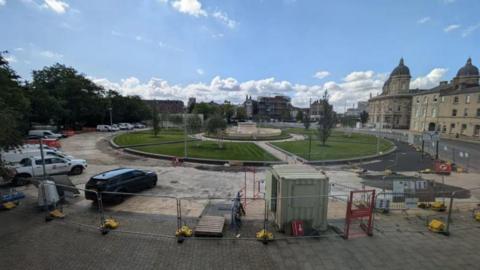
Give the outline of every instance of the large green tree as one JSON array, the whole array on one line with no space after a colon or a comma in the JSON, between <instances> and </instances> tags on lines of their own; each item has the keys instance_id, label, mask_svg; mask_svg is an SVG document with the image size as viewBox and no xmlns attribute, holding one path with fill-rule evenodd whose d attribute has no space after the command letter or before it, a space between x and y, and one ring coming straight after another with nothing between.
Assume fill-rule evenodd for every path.
<instances>
[{"instance_id":1,"label":"large green tree","mask_svg":"<svg viewBox=\"0 0 480 270\"><path fill-rule=\"evenodd\" d=\"M21 143L21 139L23 135L29 127L28 119L30 108L30 103L26 93L25 87L20 84L20 77L10 68L8 61L3 57L7 52L0 52L0 148L6 149Z\"/></svg>"},{"instance_id":2,"label":"large green tree","mask_svg":"<svg viewBox=\"0 0 480 270\"><path fill-rule=\"evenodd\" d=\"M107 102L104 98L105 92L103 88L97 85L83 75L77 72L74 68L58 64L38 70L33 71L33 78L29 88L32 99L32 119L44 123L51 123L59 126L72 127L93 126L99 123L103 123L106 115L105 110L107 106Z\"/></svg>"},{"instance_id":3,"label":"large green tree","mask_svg":"<svg viewBox=\"0 0 480 270\"><path fill-rule=\"evenodd\" d=\"M206 122L205 128L206 130L209 134L217 136L219 147L222 147L220 139L220 136L226 128L227 124L222 115L212 115Z\"/></svg>"}]
</instances>

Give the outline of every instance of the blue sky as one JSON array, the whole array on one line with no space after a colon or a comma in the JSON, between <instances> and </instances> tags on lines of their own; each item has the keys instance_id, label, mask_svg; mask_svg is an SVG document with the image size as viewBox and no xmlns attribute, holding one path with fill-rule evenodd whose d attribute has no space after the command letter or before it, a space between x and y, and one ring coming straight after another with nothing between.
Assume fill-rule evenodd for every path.
<instances>
[{"instance_id":1,"label":"blue sky","mask_svg":"<svg viewBox=\"0 0 480 270\"><path fill-rule=\"evenodd\" d=\"M294 105L305 106L310 97L318 98L327 88L338 111L381 90L384 80L403 56L412 73L412 88L426 88L434 86L441 80L450 80L470 56L478 67L480 60L480 1L472 0L348 0L224 0L220 1L200 0L0 0L0 50L8 50L11 64L23 78L29 79L32 70L58 62L74 67L105 87L116 88L124 94L137 94L147 98L167 99L178 98L184 100L191 96L206 100L242 102L246 94L254 96L280 94L291 96Z\"/></svg>"}]
</instances>

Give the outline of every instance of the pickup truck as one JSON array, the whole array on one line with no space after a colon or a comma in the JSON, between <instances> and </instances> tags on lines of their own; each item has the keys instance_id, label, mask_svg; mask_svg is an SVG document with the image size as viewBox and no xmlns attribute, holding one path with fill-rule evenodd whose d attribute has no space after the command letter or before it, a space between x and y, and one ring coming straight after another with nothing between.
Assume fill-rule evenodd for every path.
<instances>
[{"instance_id":1,"label":"pickup truck","mask_svg":"<svg viewBox=\"0 0 480 270\"><path fill-rule=\"evenodd\" d=\"M84 169L88 167L86 160L80 159L70 159L53 156L48 155L44 157L46 174L48 175L69 174L77 175L82 173ZM13 182L18 185L25 183L24 179L34 177L39 177L43 176L43 170L42 161L41 157L38 156L36 157L23 158L17 166L12 167L15 171L15 176Z\"/></svg>"}]
</instances>

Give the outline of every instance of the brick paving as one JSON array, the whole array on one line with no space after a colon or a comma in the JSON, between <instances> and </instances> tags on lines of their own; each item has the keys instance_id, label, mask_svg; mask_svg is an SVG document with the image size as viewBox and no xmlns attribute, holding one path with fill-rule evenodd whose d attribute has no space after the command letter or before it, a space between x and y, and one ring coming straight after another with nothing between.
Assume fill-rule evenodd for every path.
<instances>
[{"instance_id":1,"label":"brick paving","mask_svg":"<svg viewBox=\"0 0 480 270\"><path fill-rule=\"evenodd\" d=\"M103 236L93 227L98 225L98 214L92 209L68 207L64 210L68 215L64 221L57 220L46 223L43 214L34 208L35 202L31 198L14 210L0 212L0 269L441 269L477 269L480 262L478 251L480 247L480 227L466 215L456 218L449 237L428 232L424 225L424 220L416 216L390 215L380 216L377 221L377 229L374 236L345 240L333 234L323 238L309 239L285 239L272 242L267 245L251 240L188 239L182 244L178 244L174 238L164 238L147 234L172 234L176 224L175 217L157 216L117 212L107 213L115 216L121 223L121 230L142 232L145 234L134 234L123 232L112 232ZM252 234L260 223L248 220L245 224L244 234ZM92 228L78 225L76 223L92 225Z\"/></svg>"}]
</instances>

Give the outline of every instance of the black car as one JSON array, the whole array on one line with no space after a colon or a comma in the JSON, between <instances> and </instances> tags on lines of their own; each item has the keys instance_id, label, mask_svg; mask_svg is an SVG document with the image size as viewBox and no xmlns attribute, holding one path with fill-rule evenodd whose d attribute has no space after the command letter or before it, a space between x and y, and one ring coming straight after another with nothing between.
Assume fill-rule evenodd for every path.
<instances>
[{"instance_id":1,"label":"black car","mask_svg":"<svg viewBox=\"0 0 480 270\"><path fill-rule=\"evenodd\" d=\"M139 170L139 169L120 168L96 175L90 178L85 187L88 190L94 190L100 192L120 192L131 193L140 191L147 188L152 188L156 186L157 182L157 176L155 172ZM111 200L118 201L122 201L125 196L123 195L103 193L101 198L106 201ZM96 193L86 191L85 194L86 199L90 200L97 201Z\"/></svg>"}]
</instances>

